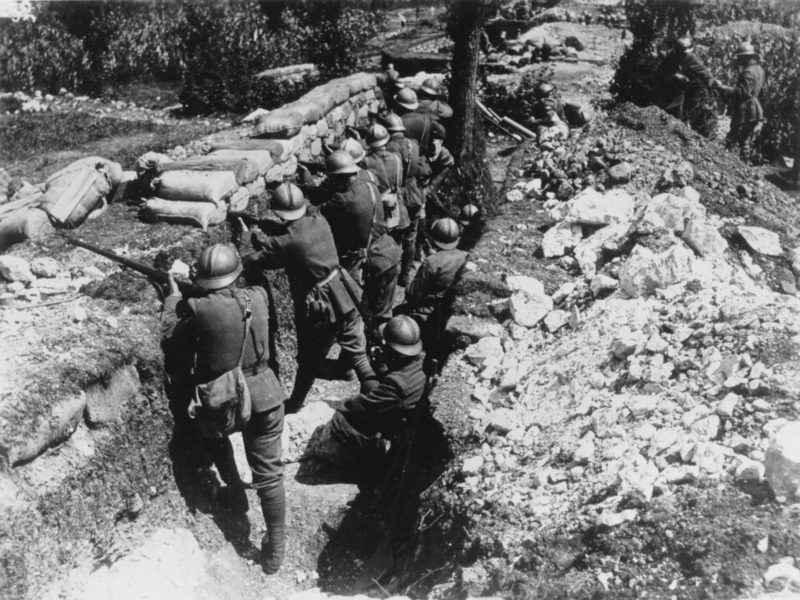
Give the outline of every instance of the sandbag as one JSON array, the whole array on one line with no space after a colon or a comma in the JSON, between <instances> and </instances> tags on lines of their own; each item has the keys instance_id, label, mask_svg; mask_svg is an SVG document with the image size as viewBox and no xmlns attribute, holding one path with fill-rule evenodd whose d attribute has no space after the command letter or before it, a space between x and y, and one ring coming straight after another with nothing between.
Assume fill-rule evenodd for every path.
<instances>
[{"instance_id":1,"label":"sandbag","mask_svg":"<svg viewBox=\"0 0 800 600\"><path fill-rule=\"evenodd\" d=\"M319 88L334 99L334 105L338 105L346 101L350 98L350 89L348 85L343 83L328 83Z\"/></svg>"},{"instance_id":2,"label":"sandbag","mask_svg":"<svg viewBox=\"0 0 800 600\"><path fill-rule=\"evenodd\" d=\"M333 81L330 83L340 83L348 86L349 92L349 96L355 95L363 91L363 86L362 82L359 77L347 77L340 80Z\"/></svg>"},{"instance_id":3,"label":"sandbag","mask_svg":"<svg viewBox=\"0 0 800 600\"><path fill-rule=\"evenodd\" d=\"M319 105L309 101L305 101L301 99L283 107L284 109L299 113L303 118L305 124L316 123L324 114Z\"/></svg>"},{"instance_id":4,"label":"sandbag","mask_svg":"<svg viewBox=\"0 0 800 600\"><path fill-rule=\"evenodd\" d=\"M243 212L246 210L249 203L250 197L249 191L247 187L242 186L230 196L228 202L229 210L233 212Z\"/></svg>"},{"instance_id":5,"label":"sandbag","mask_svg":"<svg viewBox=\"0 0 800 600\"><path fill-rule=\"evenodd\" d=\"M45 238L52 234L54 228L46 212L37 208L25 208L13 212L0 221L0 250L4 250L13 245L29 239L36 240Z\"/></svg>"},{"instance_id":6,"label":"sandbag","mask_svg":"<svg viewBox=\"0 0 800 600\"><path fill-rule=\"evenodd\" d=\"M230 171L204 171L177 170L164 172L153 180L152 188L159 198L170 200L192 202L204 202L218 205L239 187L234 173Z\"/></svg>"},{"instance_id":7,"label":"sandbag","mask_svg":"<svg viewBox=\"0 0 800 600\"><path fill-rule=\"evenodd\" d=\"M147 152L138 158L135 164L135 171L140 178L144 173L156 171L161 164L173 162L172 159L166 155L154 152Z\"/></svg>"},{"instance_id":8,"label":"sandbag","mask_svg":"<svg viewBox=\"0 0 800 600\"><path fill-rule=\"evenodd\" d=\"M122 181L123 175L123 170L120 164L109 160L99 156L89 156L75 161L66 167L51 175L46 181L47 185L52 180L56 179L66 173L77 171L88 168L103 171L107 174L108 180L111 186L114 187Z\"/></svg>"},{"instance_id":9,"label":"sandbag","mask_svg":"<svg viewBox=\"0 0 800 600\"><path fill-rule=\"evenodd\" d=\"M201 227L204 231L211 225L217 225L225 220L228 208L223 204L219 206L209 202L175 201L162 198L151 198L146 200L142 212L142 217L146 219L171 223L186 224Z\"/></svg>"},{"instance_id":10,"label":"sandbag","mask_svg":"<svg viewBox=\"0 0 800 600\"><path fill-rule=\"evenodd\" d=\"M302 97L300 101L313 104L318 107L324 117L336 104L335 98L323 90L316 88Z\"/></svg>"},{"instance_id":11,"label":"sandbag","mask_svg":"<svg viewBox=\"0 0 800 600\"><path fill-rule=\"evenodd\" d=\"M105 173L94 169L85 167L79 170L64 171L57 177L52 177L47 180L47 188L41 202L41 206L53 219L56 224L68 228L74 228L83 223L89 214L102 205L103 199L111 192L111 186Z\"/></svg>"},{"instance_id":12,"label":"sandbag","mask_svg":"<svg viewBox=\"0 0 800 600\"><path fill-rule=\"evenodd\" d=\"M284 109L277 109L260 118L256 124L253 133L250 137L259 137L271 139L284 139L292 137L297 134L305 123L303 116L299 113L295 111Z\"/></svg>"},{"instance_id":13,"label":"sandbag","mask_svg":"<svg viewBox=\"0 0 800 600\"><path fill-rule=\"evenodd\" d=\"M225 150L265 150L269 152L272 158L273 162L280 161L282 155L284 151L284 145L277 140L263 139L241 139L215 143L211 148L212 151Z\"/></svg>"},{"instance_id":14,"label":"sandbag","mask_svg":"<svg viewBox=\"0 0 800 600\"><path fill-rule=\"evenodd\" d=\"M266 149L260 150L219 149L213 151L207 155L209 158L222 159L243 159L251 161L257 166L258 171L258 175L264 175L274 162L270 151Z\"/></svg>"},{"instance_id":15,"label":"sandbag","mask_svg":"<svg viewBox=\"0 0 800 600\"><path fill-rule=\"evenodd\" d=\"M238 185L243 185L252 181L261 174L259 164L250 158L236 157L199 156L176 161L160 165L157 172L157 177L171 171L226 172L233 172Z\"/></svg>"}]
</instances>

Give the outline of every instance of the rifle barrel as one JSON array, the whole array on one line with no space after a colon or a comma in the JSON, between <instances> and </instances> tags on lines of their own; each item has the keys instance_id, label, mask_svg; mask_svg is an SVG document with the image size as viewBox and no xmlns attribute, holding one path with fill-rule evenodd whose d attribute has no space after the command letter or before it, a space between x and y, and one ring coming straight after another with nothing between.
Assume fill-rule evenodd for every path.
<instances>
[{"instance_id":1,"label":"rifle barrel","mask_svg":"<svg viewBox=\"0 0 800 600\"><path fill-rule=\"evenodd\" d=\"M62 234L60 235L68 243L75 246L83 248L120 264L144 275L151 281L162 285L168 283L169 277L167 272L154 268L135 260L117 254L111 251L84 241L73 236ZM184 281L176 280L179 288L184 295L191 293L194 288L193 284Z\"/></svg>"}]
</instances>

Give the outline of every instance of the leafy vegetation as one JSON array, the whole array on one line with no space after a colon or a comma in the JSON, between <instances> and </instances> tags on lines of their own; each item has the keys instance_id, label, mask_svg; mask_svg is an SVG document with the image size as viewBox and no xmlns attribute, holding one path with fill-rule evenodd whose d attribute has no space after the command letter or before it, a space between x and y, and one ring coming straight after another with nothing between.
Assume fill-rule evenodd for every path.
<instances>
[{"instance_id":1,"label":"leafy vegetation","mask_svg":"<svg viewBox=\"0 0 800 600\"><path fill-rule=\"evenodd\" d=\"M182 81L181 99L190 112L245 111L258 106L271 106L287 101L317 82L308 80L286 83L253 79L257 72L274 67L303 62L316 62L323 77L342 75L357 67L357 49L378 31L382 21L374 14L359 8L359 2L308 0L271 6L252 0L229 0L223 3L153 1L144 3L110 2L48 3L39 8L36 22L7 23L4 39L0 43L0 89L55 92L61 88L96 95L114 95L114 88L132 81Z\"/></svg>"},{"instance_id":2,"label":"leafy vegetation","mask_svg":"<svg viewBox=\"0 0 800 600\"><path fill-rule=\"evenodd\" d=\"M535 87L540 83L551 81L553 76L553 67L547 63L534 67L525 73L521 79L510 87L507 82L493 82L486 80L483 84L483 91L481 95L486 105L490 106L494 111L503 116L507 116L522 123L530 118L537 100L535 94Z\"/></svg>"},{"instance_id":3,"label":"leafy vegetation","mask_svg":"<svg viewBox=\"0 0 800 600\"><path fill-rule=\"evenodd\" d=\"M767 84L761 99L767 121L754 147L763 159L773 159L779 155L793 155L797 131L796 115L800 109L800 63L797 59L800 54L800 38L797 31L800 16L794 3L786 2L763 3L757 0L745 0L735 3L718 1L699 4L683 0L626 0L625 7L633 42L621 58L611 88L612 95L617 102L631 101L641 106L661 103L658 70L673 40L688 33L704 43L697 46L698 57L710 68L715 77L729 84L734 83L738 72L732 59L736 47L746 37L733 33L712 35L712 27L739 21L754 21L780 26L761 29L759 34L751 39L760 53L767 76ZM687 122L696 130L707 136L716 130L716 116L726 109L724 100L699 87L686 97Z\"/></svg>"}]
</instances>

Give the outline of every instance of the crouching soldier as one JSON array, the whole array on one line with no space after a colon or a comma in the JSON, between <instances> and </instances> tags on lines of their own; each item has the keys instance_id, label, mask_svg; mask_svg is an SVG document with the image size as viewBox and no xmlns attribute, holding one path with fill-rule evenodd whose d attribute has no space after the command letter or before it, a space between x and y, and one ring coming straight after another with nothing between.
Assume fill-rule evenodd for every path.
<instances>
[{"instance_id":1,"label":"crouching soldier","mask_svg":"<svg viewBox=\"0 0 800 600\"><path fill-rule=\"evenodd\" d=\"M239 278L243 268L238 253L231 245L215 244L203 250L195 267L194 284L209 292L203 296L184 300L171 274L169 295L165 299L161 322L165 346L178 347L190 354L194 367L195 399L189 407L189 414L197 423L225 483L235 488L244 496L243 484L232 466L232 450L228 435L237 429L242 431L247 459L252 471L253 486L258 494L267 528L262 544L265 572L276 573L283 561L285 545L285 496L281 455L281 438L284 414L283 403L286 396L269 364L269 300L263 286L245 287Z\"/></svg>"},{"instance_id":2,"label":"crouching soldier","mask_svg":"<svg viewBox=\"0 0 800 600\"><path fill-rule=\"evenodd\" d=\"M341 347L340 364L342 373L352 366L364 390L376 382L376 377L367 357L363 323L355 304L356 300L352 278L340 267L333 235L326 219L317 212L309 212L306 200L299 188L292 184L280 184L273 194L271 205L272 211L282 220L282 229L269 237L254 233L252 242L255 252L244 257L245 266L266 269L285 268L294 305L298 352L297 356L298 368L291 396L286 403L286 412L293 413L300 409L334 342L338 341Z\"/></svg>"},{"instance_id":3,"label":"crouching soldier","mask_svg":"<svg viewBox=\"0 0 800 600\"><path fill-rule=\"evenodd\" d=\"M441 331L452 301L454 288L459 281L465 265L467 254L457 248L460 240L458 224L451 218L436 220L432 226L430 236L436 251L425 259L416 274L415 278L406 290L404 312L411 315L421 326L423 346L431 359L437 359L441 349L440 345Z\"/></svg>"},{"instance_id":4,"label":"crouching soldier","mask_svg":"<svg viewBox=\"0 0 800 600\"><path fill-rule=\"evenodd\" d=\"M359 461L368 464L380 463L384 452L383 440L395 440L401 432L424 393L426 378L422 368L423 358L419 327L415 321L408 316L400 315L391 319L384 328L382 334L385 346L384 360L387 370L377 387L370 392L345 401L344 406L334 414L329 425L331 437L342 446Z\"/></svg>"}]
</instances>

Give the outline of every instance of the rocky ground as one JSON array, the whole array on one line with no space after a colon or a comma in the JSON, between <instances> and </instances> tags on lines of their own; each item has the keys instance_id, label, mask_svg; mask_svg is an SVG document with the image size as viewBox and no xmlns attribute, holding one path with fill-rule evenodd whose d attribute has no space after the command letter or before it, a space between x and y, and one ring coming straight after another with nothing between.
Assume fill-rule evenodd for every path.
<instances>
[{"instance_id":1,"label":"rocky ground","mask_svg":"<svg viewBox=\"0 0 800 600\"><path fill-rule=\"evenodd\" d=\"M0 477L0 575L0 597L106 598L124 588L143 597L320 599L338 593L445 598L480 596L563 598L616 597L690 598L781 597L800 592L800 513L796 509L798 392L798 210L759 173L656 109L621 106L564 142L517 148L492 135L489 155L504 201L474 250L450 332L460 350L450 357L432 397L432 419L424 418L411 460L412 477L396 496L405 509L394 528L392 560L373 562L394 502L308 455L309 441L355 384L319 381L302 413L288 418L284 439L290 536L287 564L277 577L265 577L256 561L263 524L253 492L246 515L229 510L214 471L188 460L174 434L164 389L155 292L141 280L58 239L14 249L4 296L16 305L0 309L6 349L0 386L4 457L16 468ZM225 225L206 234L188 227L141 223L133 207L120 202L79 231L91 241L162 267L176 258L188 262L202 245L230 236ZM556 63L555 79L562 95L588 102L603 96L622 42L620 29L558 22L539 26L529 36L580 36L587 61ZM274 277L280 327L281 379L291 386L293 345L285 279ZM60 426L76 430L67 441L31 463L28 456ZM103 410L79 417L100 393L115 400Z\"/></svg>"}]
</instances>

